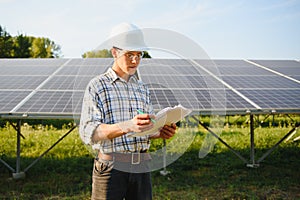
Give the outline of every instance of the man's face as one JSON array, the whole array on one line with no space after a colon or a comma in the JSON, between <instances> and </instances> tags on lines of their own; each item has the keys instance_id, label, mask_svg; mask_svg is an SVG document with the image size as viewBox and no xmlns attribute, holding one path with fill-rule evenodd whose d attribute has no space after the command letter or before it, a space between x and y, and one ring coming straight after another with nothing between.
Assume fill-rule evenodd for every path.
<instances>
[{"instance_id":1,"label":"man's face","mask_svg":"<svg viewBox=\"0 0 300 200\"><path fill-rule=\"evenodd\" d=\"M114 69L119 76L125 78L125 80L127 76L127 78L135 73L137 69L141 59L143 55L143 52L139 51L127 51L116 48L115 49L116 52L115 57L115 61L117 65Z\"/></svg>"}]
</instances>

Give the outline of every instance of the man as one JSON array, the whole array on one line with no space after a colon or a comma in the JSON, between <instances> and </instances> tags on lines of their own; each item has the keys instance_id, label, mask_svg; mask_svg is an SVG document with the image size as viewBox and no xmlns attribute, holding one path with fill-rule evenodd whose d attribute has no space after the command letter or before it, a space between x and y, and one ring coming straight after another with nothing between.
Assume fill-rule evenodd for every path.
<instances>
[{"instance_id":1,"label":"man","mask_svg":"<svg viewBox=\"0 0 300 200\"><path fill-rule=\"evenodd\" d=\"M142 50L145 46L142 31L132 24L124 23L113 29L111 40L111 52L114 58L114 61L111 68L105 73L92 79L88 85L84 95L80 126L80 135L84 143L91 145L98 153L94 162L92 192L92 199L113 199L120 200L125 199L136 200L143 200L152 199L152 190L150 173L148 168L151 161L151 156L147 153L150 143L150 139L160 138L167 139L171 138L175 133L176 125L171 123L170 127L166 125L157 133L132 138L131 134L150 130L155 122L155 118L152 105L150 99L150 92L146 85L136 78L136 72L143 54Z\"/></svg>"}]
</instances>

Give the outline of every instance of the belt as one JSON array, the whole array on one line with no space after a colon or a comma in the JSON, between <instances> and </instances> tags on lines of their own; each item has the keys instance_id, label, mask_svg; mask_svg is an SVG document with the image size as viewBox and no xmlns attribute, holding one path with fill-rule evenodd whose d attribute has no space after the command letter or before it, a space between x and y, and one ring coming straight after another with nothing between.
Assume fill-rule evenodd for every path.
<instances>
[{"instance_id":1,"label":"belt","mask_svg":"<svg viewBox=\"0 0 300 200\"><path fill-rule=\"evenodd\" d=\"M149 153L146 152L148 151L140 151L142 152L124 153L112 153L106 154L99 152L98 154L98 158L100 158L104 160L108 160L120 162L126 163L130 163L134 165L139 164L143 161L151 160L151 157Z\"/></svg>"}]
</instances>

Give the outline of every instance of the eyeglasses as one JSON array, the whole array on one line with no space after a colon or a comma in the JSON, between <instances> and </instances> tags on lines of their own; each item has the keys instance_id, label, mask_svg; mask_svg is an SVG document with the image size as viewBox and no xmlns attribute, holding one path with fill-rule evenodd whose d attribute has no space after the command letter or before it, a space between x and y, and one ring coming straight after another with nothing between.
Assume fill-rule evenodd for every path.
<instances>
[{"instance_id":1,"label":"eyeglasses","mask_svg":"<svg viewBox=\"0 0 300 200\"><path fill-rule=\"evenodd\" d=\"M117 47L112 47L114 48L122 55L120 56L124 55L127 58L131 60L132 60L136 57L137 59L141 59L143 57L144 53L143 51L127 51Z\"/></svg>"}]
</instances>

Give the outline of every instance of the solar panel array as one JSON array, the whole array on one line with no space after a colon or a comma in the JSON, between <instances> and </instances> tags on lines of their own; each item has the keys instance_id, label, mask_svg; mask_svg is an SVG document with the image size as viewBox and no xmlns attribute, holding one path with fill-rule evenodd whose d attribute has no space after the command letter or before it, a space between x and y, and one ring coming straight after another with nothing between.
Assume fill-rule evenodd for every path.
<instances>
[{"instance_id":1,"label":"solar panel array","mask_svg":"<svg viewBox=\"0 0 300 200\"><path fill-rule=\"evenodd\" d=\"M295 60L196 60L174 59L143 59L138 70L139 78L148 85L151 91L151 96L154 108L159 109L168 106L180 104L197 112L208 113L212 111L222 111L230 114L250 112L279 112L296 113L300 112L300 62ZM100 59L0 59L0 117L20 117L25 116L35 118L70 118L80 115L83 94L87 84L94 77L106 71L112 65L113 59Z\"/></svg>"}]
</instances>

